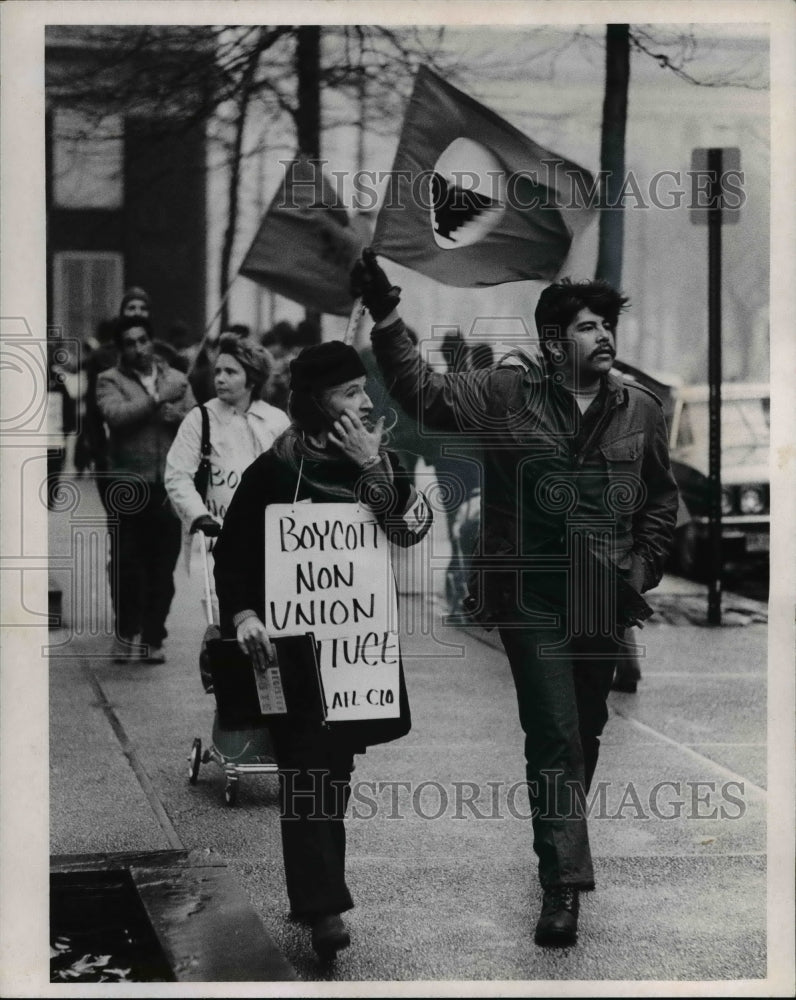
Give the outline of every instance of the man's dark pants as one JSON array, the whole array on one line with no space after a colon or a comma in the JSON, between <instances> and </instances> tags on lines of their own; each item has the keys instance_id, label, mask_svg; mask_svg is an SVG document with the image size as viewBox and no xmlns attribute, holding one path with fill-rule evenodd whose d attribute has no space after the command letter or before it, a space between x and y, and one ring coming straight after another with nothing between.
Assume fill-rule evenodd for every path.
<instances>
[{"instance_id":1,"label":"man's dark pants","mask_svg":"<svg viewBox=\"0 0 796 1000\"><path fill-rule=\"evenodd\" d=\"M525 626L500 628L501 638L509 660L517 692L520 721L525 733L526 772L533 818L534 848L539 860L539 879L544 888L567 885L586 890L595 887L584 805L597 762L600 735L607 720L607 698L610 690L619 644L614 638L566 637L564 630Z\"/></svg>"},{"instance_id":2,"label":"man's dark pants","mask_svg":"<svg viewBox=\"0 0 796 1000\"><path fill-rule=\"evenodd\" d=\"M116 503L116 523L111 528L110 580L116 619L116 634L129 638L140 634L141 642L151 647L160 647L167 634L165 623L175 591L173 574L180 551L182 534L180 522L171 509L163 485L150 483L148 493L141 503L131 504L132 510L121 511Z\"/></svg>"}]
</instances>

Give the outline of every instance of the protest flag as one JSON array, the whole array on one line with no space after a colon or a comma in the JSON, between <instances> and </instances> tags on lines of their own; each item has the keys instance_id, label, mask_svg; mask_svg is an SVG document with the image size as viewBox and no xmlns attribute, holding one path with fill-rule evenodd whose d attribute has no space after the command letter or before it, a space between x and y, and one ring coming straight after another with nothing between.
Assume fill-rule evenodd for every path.
<instances>
[{"instance_id":1,"label":"protest flag","mask_svg":"<svg viewBox=\"0 0 796 1000\"><path fill-rule=\"evenodd\" d=\"M239 273L264 286L311 309L336 315L350 315L354 302L349 292L350 271L363 246L362 239L349 223L348 216L328 178L323 173L320 161L302 157L286 163L285 176L262 220L256 235L239 269Z\"/></svg>"},{"instance_id":2,"label":"protest flag","mask_svg":"<svg viewBox=\"0 0 796 1000\"><path fill-rule=\"evenodd\" d=\"M588 201L594 190L594 177L583 168L539 146L499 116L424 67L419 68L407 109L397 152L376 227L372 248L379 254L450 286L479 287L519 280L555 278L564 262L572 240L593 217Z\"/></svg>"}]
</instances>

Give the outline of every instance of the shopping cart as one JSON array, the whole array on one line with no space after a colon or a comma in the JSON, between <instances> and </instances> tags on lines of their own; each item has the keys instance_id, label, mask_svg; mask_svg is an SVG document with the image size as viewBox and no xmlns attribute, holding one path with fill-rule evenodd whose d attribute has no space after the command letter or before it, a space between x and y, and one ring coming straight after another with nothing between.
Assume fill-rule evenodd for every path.
<instances>
[{"instance_id":1,"label":"shopping cart","mask_svg":"<svg viewBox=\"0 0 796 1000\"><path fill-rule=\"evenodd\" d=\"M217 704L214 716L210 746L204 750L202 739L198 736L194 738L189 757L189 782L193 785L197 783L201 764L214 763L223 770L225 778L224 796L226 804L231 807L236 804L240 779L243 775L276 774L278 770L268 729L263 720L241 727L229 723L234 714L219 709L218 694L210 685L210 681L203 676L206 690L215 692ZM214 616L208 561L208 542L203 537L202 542L205 591L205 607L208 626L205 636L205 645L209 657L241 659L244 655L222 640Z\"/></svg>"}]
</instances>

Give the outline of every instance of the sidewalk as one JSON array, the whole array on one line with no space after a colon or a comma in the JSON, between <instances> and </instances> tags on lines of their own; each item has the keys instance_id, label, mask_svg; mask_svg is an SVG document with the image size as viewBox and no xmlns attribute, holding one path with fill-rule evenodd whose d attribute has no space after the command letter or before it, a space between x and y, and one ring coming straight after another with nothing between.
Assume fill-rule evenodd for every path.
<instances>
[{"instance_id":1,"label":"sidewalk","mask_svg":"<svg viewBox=\"0 0 796 1000\"><path fill-rule=\"evenodd\" d=\"M511 679L504 656L487 633L446 627L432 603L415 594L402 597L404 659L413 714L413 731L397 744L375 747L358 760L348 827L350 887L358 905L348 916L353 942L329 974L316 965L304 929L288 921L282 870L275 776L243 777L236 807L225 806L221 770L203 765L197 786L189 786L187 760L193 737L210 738L213 704L199 684L197 658L203 626L198 610L202 584L198 571L188 579L179 567L166 666L115 666L104 656L109 642L103 636L51 634L64 644L51 661L51 853L186 850L222 860L301 981L400 981L763 980L766 975L766 627L760 623L712 630L691 624L650 623L638 638L648 646L638 695L612 694L597 781L606 783L590 823L599 891L583 899L579 947L562 952L539 949L531 941L539 901L524 797L522 743Z\"/></svg>"}]
</instances>

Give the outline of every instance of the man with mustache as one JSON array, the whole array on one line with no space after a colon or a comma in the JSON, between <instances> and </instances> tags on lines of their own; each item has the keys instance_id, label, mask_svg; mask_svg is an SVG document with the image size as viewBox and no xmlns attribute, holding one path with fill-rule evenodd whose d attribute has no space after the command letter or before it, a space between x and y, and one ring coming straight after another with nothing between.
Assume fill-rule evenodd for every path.
<instances>
[{"instance_id":1,"label":"man with mustache","mask_svg":"<svg viewBox=\"0 0 796 1000\"><path fill-rule=\"evenodd\" d=\"M472 560L467 603L473 617L488 628L497 627L512 670L523 731L535 853L544 897L534 939L543 946L573 945L577 937L579 892L595 888L584 805L596 764L616 660L629 652L623 644L624 629L652 613L639 594L658 584L676 520L677 490L670 467L665 423L660 402L650 391L612 372L617 321L628 300L603 281L557 281L542 292L535 313L540 357L516 350L519 365L507 359L487 370L437 374L421 358L396 311L401 291L391 283L368 249L352 271L352 293L361 296L376 323L372 335L374 351L391 395L429 430L456 435L457 454L464 440L478 446L482 489L481 536Z\"/></svg>"}]
</instances>

